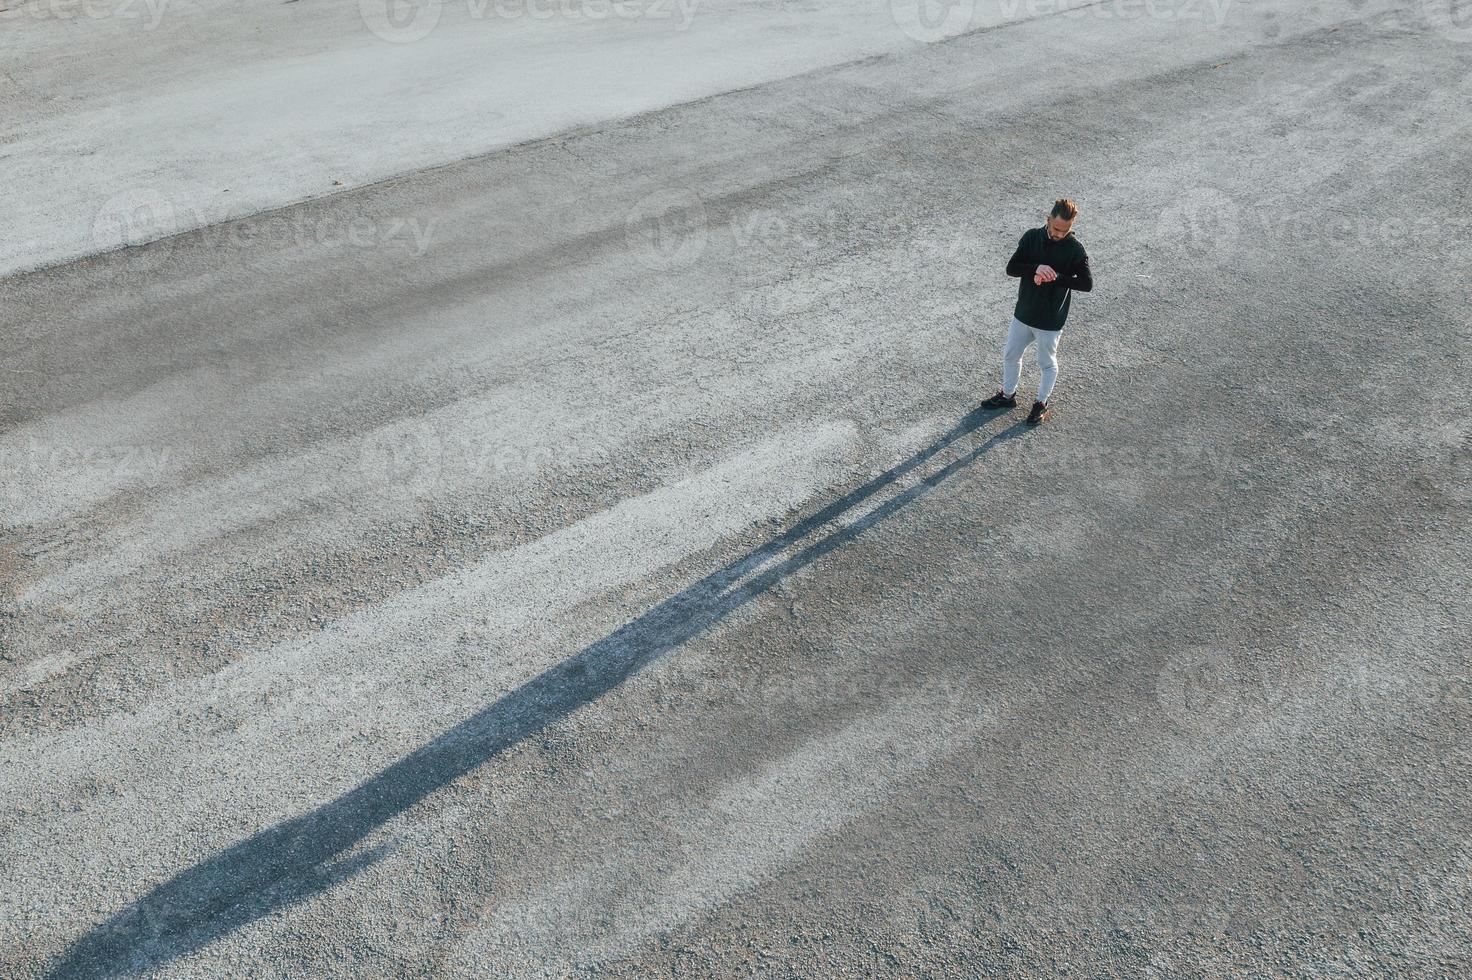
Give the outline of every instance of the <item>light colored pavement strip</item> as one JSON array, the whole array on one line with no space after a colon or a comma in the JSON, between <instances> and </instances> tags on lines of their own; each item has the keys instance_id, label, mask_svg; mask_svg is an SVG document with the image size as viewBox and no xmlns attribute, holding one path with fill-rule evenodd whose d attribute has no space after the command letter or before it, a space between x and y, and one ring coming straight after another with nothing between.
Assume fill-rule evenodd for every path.
<instances>
[{"instance_id":1,"label":"light colored pavement strip","mask_svg":"<svg viewBox=\"0 0 1472 980\"><path fill-rule=\"evenodd\" d=\"M442 217L426 254L291 245L244 248L199 236L0 282L19 376L2 403L9 449L42 454L12 437L156 440L174 452L155 486L85 465L52 496L36 472L3 494L39 520L6 531L5 799L38 797L6 812L0 973L75 975L453 974L465 962L530 976L550 959L539 939L567 937L553 959L620 972L734 972L760 952L796 974L987 968L1019 975L1258 972L1454 975L1467 946L1426 891L1448 891L1465 848L1465 760L1466 428L1455 397L1466 366L1466 230L1407 231L1454 195L1468 140L1466 47L1411 17L1329 4L1301 29L1266 6L1223 28L1076 14L740 93L303 207L303 215ZM783 532L930 444L987 391L1008 289L995 269L1035 208L1065 182L1080 189L1105 289L1080 301L1057 425L1009 436L1015 416L984 424L830 522L863 528L810 551ZM493 439L527 462L478 482L476 464L446 458L429 477L376 450L463 445L522 405ZM704 207L699 254L649 252L641 200L672 191ZM1064 22L1080 30L1079 59L1026 91L998 85ZM1306 254L1300 232L1328 211L1334 261ZM739 595L688 590L737 567L755 576ZM1137 911L1154 917L1135 939L1089 929ZM959 909L944 928L912 928L936 895ZM292 607L327 580L342 602ZM556 208L556 188L579 188L575 215ZM571 452L533 458L538 432ZM617 877L623 916L602 914ZM810 800L787 791L807 767Z\"/></svg>"},{"instance_id":2,"label":"light colored pavement strip","mask_svg":"<svg viewBox=\"0 0 1472 980\"><path fill-rule=\"evenodd\" d=\"M513 388L490 399L465 399L432 414L399 421L337 446L316 446L309 453L263 464L209 483L189 485L172 499L165 499L146 516L88 546L95 555L100 544L107 550L93 559L77 554L59 573L32 581L19 597L23 605L45 605L65 601L74 612L87 613L89 597L146 564L191 551L232 529L217 517L226 513L238 528L258 524L317 499L332 502L352 499L353 511L345 523L364 527L393 513L420 494L447 496L484 489L487 478L498 475L481 441L487 432L506 432L494 448L515 461L517 475L554 465L551 452L537 453L548 439L577 451L596 451L591 430L595 420L547 399L547 392ZM647 435L668 424L669 401L626 406L626 430ZM506 422L517 417L563 419L567 427L560 431L547 425L538 431ZM365 477L381 470L402 475L401 482L373 487L363 494ZM798 372L812 362L800 361L786 366ZM275 539L268 547L284 548L288 542Z\"/></svg>"},{"instance_id":3,"label":"light colored pavement strip","mask_svg":"<svg viewBox=\"0 0 1472 980\"><path fill-rule=\"evenodd\" d=\"M613 120L867 56L906 50L938 37L1077 5L1080 0L1059 0L1042 7L1005 0L975 0L926 27L910 0L855 0L799 5L733 0L624 0L619 4L562 0L427 0L394 6L386 0L333 0L310 4L260 4L226 0L6 0L0 11L8 173L32 192L6 200L0 219L9 231L0 247L0 274L34 268L215 223L566 130ZM346 224L321 233L347 237Z\"/></svg>"},{"instance_id":4,"label":"light colored pavement strip","mask_svg":"<svg viewBox=\"0 0 1472 980\"><path fill-rule=\"evenodd\" d=\"M652 575L754 523L785 512L825 485L852 434L834 424L776 436L753 450L516 549L491 555L479 564L429 582L337 622L310 640L283 643L155 702L139 714L118 716L91 733L87 743L76 745L63 735L11 741L5 762L6 775L21 793L40 797L82 777L106 759L106 769L146 795L150 772L126 773L128 762L151 736L166 739L148 750L146 766L165 772L202 761L197 747L177 743L184 718L208 733L220 712L239 714L264 704L269 710L248 723L264 739L293 728L334 742L352 733L331 731L339 716L367 715L409 677L431 688L463 671L480 687L467 707L473 707L487 691L508 691L552 664L510 643L612 588ZM334 697L297 678L307 666L339 682ZM454 711L459 696L435 690L432 708L439 717ZM236 754L249 732L234 730L220 748L222 755ZM481 651L468 661L467 648L510 645L504 662ZM476 617L448 633L443 626L474 609ZM302 746L304 761L313 751L309 741Z\"/></svg>"}]
</instances>

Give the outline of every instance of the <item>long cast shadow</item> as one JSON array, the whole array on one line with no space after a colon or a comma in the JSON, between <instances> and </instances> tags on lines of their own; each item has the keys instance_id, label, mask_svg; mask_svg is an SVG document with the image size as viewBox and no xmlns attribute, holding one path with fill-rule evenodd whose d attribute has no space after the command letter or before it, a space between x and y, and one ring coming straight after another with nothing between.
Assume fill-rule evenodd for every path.
<instances>
[{"instance_id":1,"label":"long cast shadow","mask_svg":"<svg viewBox=\"0 0 1472 980\"><path fill-rule=\"evenodd\" d=\"M747 579L779 554L855 508L976 429L995 413L975 410L924 449L516 689L341 796L310 812L266 829L176 875L79 938L51 968L53 978L107 978L143 972L200 949L229 932L326 889L379 859L376 851L343 856L377 828L461 776L611 690L787 576L845 544L921 496L1001 442L1017 437L1025 427L1018 422L846 525Z\"/></svg>"}]
</instances>

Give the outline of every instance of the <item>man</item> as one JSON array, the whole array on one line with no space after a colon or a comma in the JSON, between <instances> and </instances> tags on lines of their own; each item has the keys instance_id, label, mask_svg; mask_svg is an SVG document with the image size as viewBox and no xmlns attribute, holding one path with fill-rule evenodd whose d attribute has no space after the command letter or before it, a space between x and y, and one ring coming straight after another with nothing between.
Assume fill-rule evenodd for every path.
<instances>
[{"instance_id":1,"label":"man","mask_svg":"<svg viewBox=\"0 0 1472 980\"><path fill-rule=\"evenodd\" d=\"M1050 418L1049 401L1057 376L1057 351L1062 329L1068 313L1072 291L1091 292L1093 283L1086 250L1071 232L1078 210L1072 199L1057 199L1045 225L1025 232L1006 268L1007 276L1020 278L1018 297L1004 348L1002 388L998 393L982 402L983 409L998 409L1015 407L1022 357L1028 346L1035 343L1040 375L1038 392L1027 421L1034 426Z\"/></svg>"}]
</instances>

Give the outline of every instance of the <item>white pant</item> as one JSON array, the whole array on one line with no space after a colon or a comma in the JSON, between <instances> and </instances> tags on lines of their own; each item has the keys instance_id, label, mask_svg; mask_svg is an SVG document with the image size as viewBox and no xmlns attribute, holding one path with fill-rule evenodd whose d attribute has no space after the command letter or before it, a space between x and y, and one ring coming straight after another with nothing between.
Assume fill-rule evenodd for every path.
<instances>
[{"instance_id":1,"label":"white pant","mask_svg":"<svg viewBox=\"0 0 1472 980\"><path fill-rule=\"evenodd\" d=\"M1055 383L1058 374L1057 353L1061 332L1037 329L1025 325L1014 316L1010 325L1003 353L1003 392L1009 395L1015 394L1020 380L1021 358L1030 344L1036 343L1036 354L1040 372L1040 378L1037 401L1047 402Z\"/></svg>"}]
</instances>

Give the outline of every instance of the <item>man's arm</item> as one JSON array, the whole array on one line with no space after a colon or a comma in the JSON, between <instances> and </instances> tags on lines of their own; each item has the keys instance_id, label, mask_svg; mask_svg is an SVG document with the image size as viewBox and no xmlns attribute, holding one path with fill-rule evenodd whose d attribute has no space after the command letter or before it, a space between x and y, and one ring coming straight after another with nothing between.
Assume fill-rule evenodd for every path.
<instances>
[{"instance_id":1,"label":"man's arm","mask_svg":"<svg viewBox=\"0 0 1472 980\"><path fill-rule=\"evenodd\" d=\"M1027 237L1025 233L1020 240L1016 250L1006 266L1006 276L1017 278L1034 276L1038 264L1026 262L1022 256Z\"/></svg>"},{"instance_id":2,"label":"man's arm","mask_svg":"<svg viewBox=\"0 0 1472 980\"><path fill-rule=\"evenodd\" d=\"M1070 289L1082 292L1091 292L1093 284L1092 274L1087 254L1084 253L1081 261L1076 264L1068 276L1060 275L1057 282Z\"/></svg>"}]
</instances>

